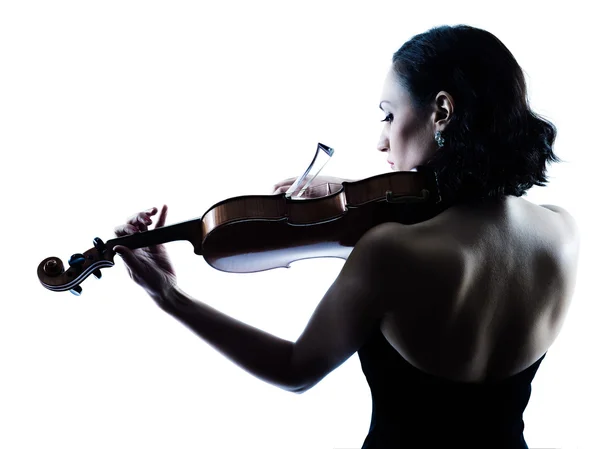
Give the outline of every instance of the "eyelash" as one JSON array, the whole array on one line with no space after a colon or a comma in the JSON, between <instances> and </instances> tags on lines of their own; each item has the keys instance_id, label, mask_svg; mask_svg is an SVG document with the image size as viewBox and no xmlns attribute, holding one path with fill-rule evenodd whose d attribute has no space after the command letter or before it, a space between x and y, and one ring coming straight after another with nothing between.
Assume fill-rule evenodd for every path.
<instances>
[{"instance_id":1,"label":"eyelash","mask_svg":"<svg viewBox=\"0 0 600 449\"><path fill-rule=\"evenodd\" d=\"M383 120L380 121L382 122L386 122L391 121L392 118L393 120L393 116L392 114L388 114Z\"/></svg>"}]
</instances>

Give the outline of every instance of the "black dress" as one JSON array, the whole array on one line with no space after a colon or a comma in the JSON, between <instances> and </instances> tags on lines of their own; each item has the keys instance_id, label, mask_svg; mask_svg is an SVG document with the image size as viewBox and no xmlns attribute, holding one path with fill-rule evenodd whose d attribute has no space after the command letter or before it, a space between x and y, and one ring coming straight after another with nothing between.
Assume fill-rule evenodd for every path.
<instances>
[{"instance_id":1,"label":"black dress","mask_svg":"<svg viewBox=\"0 0 600 449\"><path fill-rule=\"evenodd\" d=\"M449 381L423 372L406 361L387 341L376 325L373 334L358 352L362 368L371 390L372 398L372 413L370 429L361 449L432 448L529 449L523 437L524 424L522 416L530 398L532 380L546 354L525 370L511 377L498 382L478 384Z\"/></svg>"}]
</instances>

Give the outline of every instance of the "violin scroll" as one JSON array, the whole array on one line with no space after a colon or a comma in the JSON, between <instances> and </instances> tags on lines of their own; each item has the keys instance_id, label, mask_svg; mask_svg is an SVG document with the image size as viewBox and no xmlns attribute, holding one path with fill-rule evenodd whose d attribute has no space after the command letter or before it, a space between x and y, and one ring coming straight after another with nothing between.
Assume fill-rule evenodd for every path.
<instances>
[{"instance_id":1,"label":"violin scroll","mask_svg":"<svg viewBox=\"0 0 600 449\"><path fill-rule=\"evenodd\" d=\"M69 291L78 297L81 293L82 289L79 284L92 274L99 280L102 274L99 268L110 267L114 266L114 252L108 251L105 244L101 239L96 237L94 240L94 247L82 253L76 253L71 256L68 262L69 267L66 271L63 263L59 257L50 257L43 260L38 267L38 277L43 286L53 291Z\"/></svg>"}]
</instances>

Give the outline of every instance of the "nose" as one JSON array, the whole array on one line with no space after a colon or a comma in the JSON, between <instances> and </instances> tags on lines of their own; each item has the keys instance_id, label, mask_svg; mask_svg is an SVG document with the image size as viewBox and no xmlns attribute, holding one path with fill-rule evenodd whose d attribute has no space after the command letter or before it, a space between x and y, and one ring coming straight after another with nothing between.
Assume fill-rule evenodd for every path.
<instances>
[{"instance_id":1,"label":"nose","mask_svg":"<svg viewBox=\"0 0 600 449\"><path fill-rule=\"evenodd\" d=\"M376 148L377 148L378 151L385 152L389 151L389 143L387 138L383 135L380 138Z\"/></svg>"}]
</instances>

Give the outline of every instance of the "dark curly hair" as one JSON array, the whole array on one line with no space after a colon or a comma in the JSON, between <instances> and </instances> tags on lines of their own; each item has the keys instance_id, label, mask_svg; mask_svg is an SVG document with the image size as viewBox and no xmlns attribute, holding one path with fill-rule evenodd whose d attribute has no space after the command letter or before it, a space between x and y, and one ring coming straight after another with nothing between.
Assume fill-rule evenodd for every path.
<instances>
[{"instance_id":1,"label":"dark curly hair","mask_svg":"<svg viewBox=\"0 0 600 449\"><path fill-rule=\"evenodd\" d=\"M490 32L465 25L435 27L410 39L392 56L393 68L400 84L407 90L417 114L423 118L429 116L437 93L443 89L454 98L454 112L442 135L446 143L425 165L436 171L442 195L451 202L469 202L479 200L498 199L505 195L521 196L534 185L543 186L547 183L546 168L547 162L563 162L552 152L557 131L555 126L534 113L529 107L523 71L508 48Z\"/></svg>"}]
</instances>

